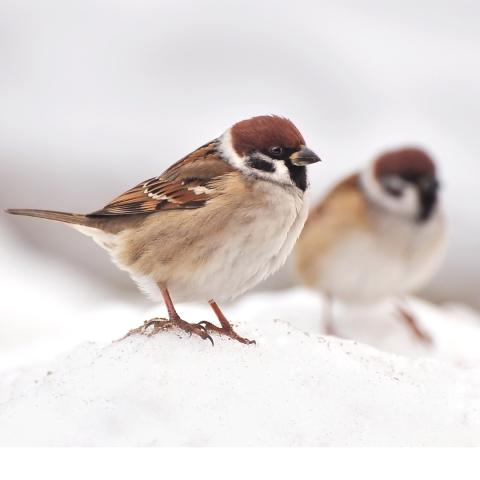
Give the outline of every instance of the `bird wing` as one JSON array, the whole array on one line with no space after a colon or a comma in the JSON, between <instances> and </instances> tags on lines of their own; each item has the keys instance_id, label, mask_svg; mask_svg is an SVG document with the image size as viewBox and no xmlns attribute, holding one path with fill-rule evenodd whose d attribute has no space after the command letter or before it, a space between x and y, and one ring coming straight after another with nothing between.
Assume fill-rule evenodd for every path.
<instances>
[{"instance_id":1,"label":"bird wing","mask_svg":"<svg viewBox=\"0 0 480 480\"><path fill-rule=\"evenodd\" d=\"M235 170L232 167L218 157L215 151L216 141L212 141L183 158L174 164L158 177L152 178L139 184L108 203L103 209L88 214L88 216L109 215L129 215L179 209L193 209L203 207L216 193L211 181Z\"/></svg>"}]
</instances>

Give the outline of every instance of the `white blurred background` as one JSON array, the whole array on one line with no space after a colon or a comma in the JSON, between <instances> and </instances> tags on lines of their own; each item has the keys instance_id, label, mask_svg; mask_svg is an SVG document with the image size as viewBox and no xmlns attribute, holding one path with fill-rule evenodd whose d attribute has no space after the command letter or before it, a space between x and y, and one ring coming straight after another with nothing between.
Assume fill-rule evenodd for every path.
<instances>
[{"instance_id":1,"label":"white blurred background","mask_svg":"<svg viewBox=\"0 0 480 480\"><path fill-rule=\"evenodd\" d=\"M480 212L480 2L463 0L306 0L176 1L130 0L0 0L0 207L50 209L86 213L97 209L138 182L157 175L175 161L217 135L237 121L259 114L277 113L292 119L323 163L309 168L314 202L335 181L363 165L385 149L413 144L427 149L440 166L444 204L450 221L451 241L446 261L424 296L437 302L454 301L480 308ZM93 241L62 225L34 219L0 215L1 251L0 347L33 332L55 314L55 301L66 305L61 314L83 308L102 307L109 302L133 302L142 310L151 306L124 272L120 272ZM283 288L291 283L285 269L261 288Z\"/></svg>"}]
</instances>

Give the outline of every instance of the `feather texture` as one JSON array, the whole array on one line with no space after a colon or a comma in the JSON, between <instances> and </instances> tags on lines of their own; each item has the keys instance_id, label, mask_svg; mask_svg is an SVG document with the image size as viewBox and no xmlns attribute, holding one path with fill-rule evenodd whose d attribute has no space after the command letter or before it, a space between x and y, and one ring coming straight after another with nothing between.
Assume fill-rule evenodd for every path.
<instances>
[{"instance_id":1,"label":"feather texture","mask_svg":"<svg viewBox=\"0 0 480 480\"><path fill-rule=\"evenodd\" d=\"M120 215L129 215L179 209L194 209L204 207L206 202L215 196L214 184L217 179L235 170L224 161L218 158L215 151L216 140L201 147L174 164L162 174L139 184L113 200L102 209L89 214L86 216Z\"/></svg>"}]
</instances>

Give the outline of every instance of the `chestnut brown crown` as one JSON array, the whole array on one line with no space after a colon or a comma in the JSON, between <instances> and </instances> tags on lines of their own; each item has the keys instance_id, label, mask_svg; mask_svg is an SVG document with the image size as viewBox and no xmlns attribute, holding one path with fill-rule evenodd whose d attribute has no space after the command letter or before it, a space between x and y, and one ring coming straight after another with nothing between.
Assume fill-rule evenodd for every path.
<instances>
[{"instance_id":1,"label":"chestnut brown crown","mask_svg":"<svg viewBox=\"0 0 480 480\"><path fill-rule=\"evenodd\" d=\"M239 156L248 155L256 151L266 151L269 147L278 146L293 151L299 151L305 144L305 140L299 131L291 121L283 117L272 115L266 115L256 117L236 123L231 129L232 141L233 147Z\"/></svg>"},{"instance_id":2,"label":"chestnut brown crown","mask_svg":"<svg viewBox=\"0 0 480 480\"><path fill-rule=\"evenodd\" d=\"M383 177L392 175L401 177L407 180L414 180L422 177L435 175L435 165L432 159L422 150L415 148L405 148L388 152L383 154L375 160L374 171L375 177L380 180Z\"/></svg>"}]
</instances>

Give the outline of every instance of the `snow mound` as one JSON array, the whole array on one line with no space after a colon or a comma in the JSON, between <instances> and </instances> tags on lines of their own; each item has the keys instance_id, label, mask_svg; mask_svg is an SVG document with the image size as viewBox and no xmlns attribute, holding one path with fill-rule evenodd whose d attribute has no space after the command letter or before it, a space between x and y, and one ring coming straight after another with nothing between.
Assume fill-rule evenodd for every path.
<instances>
[{"instance_id":1,"label":"snow mound","mask_svg":"<svg viewBox=\"0 0 480 480\"><path fill-rule=\"evenodd\" d=\"M13 384L10 400L0 405L0 446L453 446L467 446L480 444L480 368L461 368L429 359L411 359L377 351L371 347L351 341L305 333L283 321L269 319L237 324L237 332L257 341L256 345L243 345L229 339L214 336L215 344L175 331L162 332L154 336L135 335L111 344L84 343L49 366L26 371Z\"/></svg>"}]
</instances>

